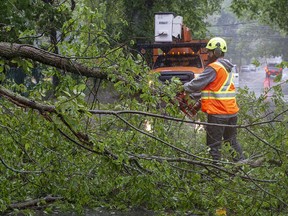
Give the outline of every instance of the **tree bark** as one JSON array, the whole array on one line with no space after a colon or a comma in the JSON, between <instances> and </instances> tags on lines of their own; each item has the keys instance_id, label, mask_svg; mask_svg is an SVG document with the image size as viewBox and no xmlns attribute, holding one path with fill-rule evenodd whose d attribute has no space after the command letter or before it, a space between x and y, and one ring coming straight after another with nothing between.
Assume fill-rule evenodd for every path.
<instances>
[{"instance_id":1,"label":"tree bark","mask_svg":"<svg viewBox=\"0 0 288 216\"><path fill-rule=\"evenodd\" d=\"M63 200L63 197L54 197L50 195L49 195L45 197L32 200L29 200L17 203L11 204L9 207L9 209L23 209L39 205L42 201L42 205L44 201L46 203L54 202L59 200Z\"/></svg>"},{"instance_id":2,"label":"tree bark","mask_svg":"<svg viewBox=\"0 0 288 216\"><path fill-rule=\"evenodd\" d=\"M7 89L0 85L0 96L2 96L6 98L15 104L22 107L28 107L30 108L39 110L41 112L53 112L55 111L55 107L51 105L44 105L35 101L28 99Z\"/></svg>"},{"instance_id":3,"label":"tree bark","mask_svg":"<svg viewBox=\"0 0 288 216\"><path fill-rule=\"evenodd\" d=\"M93 77L101 79L107 79L107 75L97 68L89 68L67 57L52 53L45 50L34 47L30 45L10 43L4 42L0 42L0 56L9 59L18 57L28 59L35 61L64 70L65 71L73 73L78 75L82 75L88 77Z\"/></svg>"}]
</instances>

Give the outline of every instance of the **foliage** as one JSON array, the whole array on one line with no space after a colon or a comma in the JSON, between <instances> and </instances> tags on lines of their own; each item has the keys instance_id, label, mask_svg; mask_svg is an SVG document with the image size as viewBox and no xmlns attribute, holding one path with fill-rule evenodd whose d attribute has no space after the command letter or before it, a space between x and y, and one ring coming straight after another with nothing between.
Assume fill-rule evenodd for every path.
<instances>
[{"instance_id":1,"label":"foliage","mask_svg":"<svg viewBox=\"0 0 288 216\"><path fill-rule=\"evenodd\" d=\"M251 17L247 16L246 12L241 11L242 15L241 17L237 12L235 15L235 10L240 9L234 5L232 0L225 0L222 5L222 9L220 14L216 13L209 17L208 22L213 24L209 28L209 34L224 37L228 44L228 51L226 57L230 58L233 62L239 66L252 63L253 59L257 59L282 56L283 59L287 59L288 55L287 49L284 47L287 42L287 38L281 29L280 29L275 25L270 25L266 22L262 22L258 19L251 20ZM244 4L244 1L238 1L237 4ZM248 5L252 2L246 1Z\"/></svg>"},{"instance_id":2,"label":"foliage","mask_svg":"<svg viewBox=\"0 0 288 216\"><path fill-rule=\"evenodd\" d=\"M109 2L105 1L110 15L104 19L109 19L108 26L110 27L112 23L118 20L117 25L112 25L116 28L108 28L107 31L115 33L115 29L122 32L121 37L122 41L129 41L132 39L138 41L154 41L154 14L158 12L172 12L183 17L185 23L192 31L193 36L196 38L202 38L206 36L206 25L204 18L220 9L220 5L221 1L211 0L207 1L195 0L197 1L169 0L160 0L156 1L150 0L144 0L132 1L126 0L120 1L114 0ZM118 16L114 21L110 16L112 10L113 16ZM124 23L118 22L125 19Z\"/></svg>"},{"instance_id":3,"label":"foliage","mask_svg":"<svg viewBox=\"0 0 288 216\"><path fill-rule=\"evenodd\" d=\"M246 29L242 29L247 33L252 33L253 38L257 38L254 43L253 46L257 47L255 55L262 56L278 56L282 55L286 60L288 57L287 49L284 48L287 43L288 20L286 14L287 0L254 1L246 1L232 0L231 10L239 17L246 21L253 20L262 24L260 28ZM249 38L249 42L252 40ZM242 48L243 44L240 45ZM251 44L249 43L249 44L251 48ZM270 28L267 27L270 26Z\"/></svg>"},{"instance_id":4,"label":"foliage","mask_svg":"<svg viewBox=\"0 0 288 216\"><path fill-rule=\"evenodd\" d=\"M43 36L49 36L51 29L59 29L63 24L67 18L69 18L71 13L70 6L68 3L61 4L61 6L57 7L52 4L45 3L45 1L41 0L5 0L1 2L0 14L1 26L1 32L0 41L14 42L25 41L29 38L28 41L32 42L31 37L34 40Z\"/></svg>"},{"instance_id":5,"label":"foliage","mask_svg":"<svg viewBox=\"0 0 288 216\"><path fill-rule=\"evenodd\" d=\"M83 97L79 95L73 99L68 95L59 97L57 108L58 115L51 115L48 122L35 111L25 111L4 100L2 102L1 125L2 129L1 138L2 142L1 149L2 172L1 188L3 196L1 208L3 212L10 204L37 197L43 197L49 194L65 198L59 202L58 206L81 211L82 206L103 206L123 209L140 206L150 209L158 210L167 210L188 211L192 209L192 213L214 212L221 207L225 207L229 214L240 215L248 215L254 213L261 215L271 212L286 212L286 202L287 160L285 156L287 149L286 124L287 115L281 115L285 122L277 121L279 117L269 112L268 105L261 96L258 100L244 88L238 97L241 105L239 139L243 146L247 157L264 157L265 161L260 167L252 168L247 165L237 165L229 163L230 158L229 147L225 145L223 149L224 158L222 167L218 168L210 164L207 149L205 145L205 135L190 124L160 119L129 113L112 116L108 115L92 115L79 112L86 103ZM146 110L150 102L141 103L132 99L123 101L117 105L120 109L128 106L132 110ZM67 123L72 129L86 134L89 138L90 143L87 147L77 141ZM280 98L273 98L277 102L276 111L283 112L283 104ZM152 131L144 131L148 120L152 127ZM118 157L105 156L105 149ZM66 124L58 118L61 114L65 119ZM75 86L72 80L64 84ZM148 110L155 110L151 106ZM257 109L253 109L257 103ZM106 108L101 105L100 109Z\"/></svg>"},{"instance_id":6,"label":"foliage","mask_svg":"<svg viewBox=\"0 0 288 216\"><path fill-rule=\"evenodd\" d=\"M1 128L0 165L0 210L3 214L9 212L29 214L27 208L42 208L48 213L55 211L75 211L83 215L85 208L102 207L125 210L136 207L141 207L165 214L214 214L247 215L287 214L287 111L279 87L274 87L273 103L267 103L265 95L257 99L247 88L239 90L238 99L241 109L239 116L239 139L247 157L258 164L236 164L231 162L231 149L229 145L222 146L223 158L217 166L211 160L205 142L205 117L202 112L197 115L197 119L189 120L179 112L177 104L171 103L177 93L179 80L164 84L158 82L157 74L151 74L140 56L126 44L118 43L119 36L116 31L110 30L105 21L109 9L108 5L83 0L79 2L69 16L60 16L61 24L54 26L62 36L57 45L62 58L75 61L88 68L97 68L107 75L107 80L90 78L21 58L0 60L1 81L0 92L1 107L0 124ZM47 16L70 8L67 1L63 4L47 5L39 1L26 1L27 4L38 4L51 9ZM8 78L12 68L21 70L25 75L23 81L18 83ZM24 24L17 19L11 41L19 39ZM50 52L47 34L40 39L44 52ZM56 74L61 80L56 87L50 80ZM35 69L39 72L39 80L32 74ZM119 1L118 5L128 10L123 1ZM122 20L110 19L111 23L117 23ZM28 205L25 201L35 201L33 205ZM31 18L34 24L38 26L38 21ZM2 5L11 7L10 1ZM24 40L27 44L34 37ZM6 41L8 33L1 38ZM27 24L27 30L33 27ZM133 46L133 40L128 43Z\"/></svg>"},{"instance_id":7,"label":"foliage","mask_svg":"<svg viewBox=\"0 0 288 216\"><path fill-rule=\"evenodd\" d=\"M273 26L276 25L282 30L287 33L288 29L287 27L288 25L288 20L286 15L286 11L287 1L285 0L278 0L260 1L256 0L252 1L245 1L233 0L232 3L232 8L235 13L240 16L247 17L251 19L257 19L261 21L266 24L269 24Z\"/></svg>"}]
</instances>

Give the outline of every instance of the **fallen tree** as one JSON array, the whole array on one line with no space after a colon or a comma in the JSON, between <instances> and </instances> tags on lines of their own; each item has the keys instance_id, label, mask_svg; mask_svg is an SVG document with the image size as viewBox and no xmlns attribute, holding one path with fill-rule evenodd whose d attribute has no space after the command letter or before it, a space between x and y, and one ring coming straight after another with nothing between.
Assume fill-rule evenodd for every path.
<instances>
[{"instance_id":1,"label":"fallen tree","mask_svg":"<svg viewBox=\"0 0 288 216\"><path fill-rule=\"evenodd\" d=\"M2 207L3 211L13 208L31 208L40 202L49 207L48 203L60 202L66 205L78 203L79 210L84 206L103 205L106 201L121 206L133 201L150 209L159 210L159 206L152 201L164 196L167 204L171 208L175 205L184 211L191 208L191 202L196 212L215 212L215 203L233 213L238 212L241 208L250 206L251 201L237 204L226 204L228 200L236 197L227 191L234 190L241 200L245 199L258 203L257 211L261 208L263 194L270 199L266 202L278 203L273 207L285 212L288 206L285 201L286 187L278 188L278 182L287 177L285 166L287 161L283 157L287 151L286 146L279 141L272 145L271 140L260 131L270 130L270 124L275 127L275 136L279 136L283 127L279 116L285 116L287 112L283 110L269 120L265 120L261 111L267 105L259 98L257 113L247 115L248 105L256 101L248 95L241 94L242 111L248 123L238 126L242 131L239 138L245 149L249 146L249 159L258 163L235 164L230 161L230 149L227 145L223 150L224 159L215 165L209 157L208 150L204 144L205 133L196 129L195 125L206 125L199 113L200 121L187 120L182 118L177 106L173 107L162 107L166 112L164 116L157 106L160 100L169 101L175 94L176 85L157 85L156 80L152 91L147 80L151 78L140 72L133 66L120 68L111 80L121 97L117 102L105 105L98 103L98 109L91 109L94 105L95 101L87 101L85 95L91 91L86 76L107 80L109 73L85 66L66 57L54 54L34 47L17 44L0 43L0 55L6 59L23 58L49 65L68 72L62 76L54 98L46 100L39 92L43 92L48 81L39 82L32 90L22 89L20 93L27 92L27 97L7 89L13 85L4 83L0 88L2 99L1 125L3 132L0 137L3 141L0 157L1 162L2 184L7 184L10 179L15 179L19 188L23 188L21 195L11 192L12 188L6 186L3 195L12 199ZM212 199L215 187L219 188L218 192L221 199ZM52 194L58 199L43 199L47 194ZM260 144L251 147L251 139ZM283 174L271 177L270 172ZM152 124L150 131L146 129L146 124ZM152 198L147 199L145 193L150 193ZM28 197L33 197L32 201L24 202ZM261 121L253 121L257 115ZM179 202L175 202L175 193L178 197ZM131 67L135 68L135 72L131 73ZM243 130L250 132L249 137ZM203 189L206 194L203 198ZM126 191L125 195L120 191ZM267 211L263 207L262 212ZM209 210L205 209L208 204Z\"/></svg>"}]
</instances>

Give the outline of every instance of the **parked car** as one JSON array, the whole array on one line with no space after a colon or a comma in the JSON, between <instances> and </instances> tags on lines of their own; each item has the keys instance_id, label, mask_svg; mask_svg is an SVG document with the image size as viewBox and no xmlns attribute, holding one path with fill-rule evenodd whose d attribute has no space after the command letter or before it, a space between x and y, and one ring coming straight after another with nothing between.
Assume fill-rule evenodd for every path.
<instances>
[{"instance_id":1,"label":"parked car","mask_svg":"<svg viewBox=\"0 0 288 216\"><path fill-rule=\"evenodd\" d=\"M236 64L232 69L232 71L231 71L233 74L233 79L234 85L236 88L239 87L239 75L238 70Z\"/></svg>"},{"instance_id":2,"label":"parked car","mask_svg":"<svg viewBox=\"0 0 288 216\"><path fill-rule=\"evenodd\" d=\"M256 72L256 66L254 64L250 64L248 65L242 65L240 68L240 72Z\"/></svg>"},{"instance_id":3,"label":"parked car","mask_svg":"<svg viewBox=\"0 0 288 216\"><path fill-rule=\"evenodd\" d=\"M283 67L282 74L282 78L281 76L282 80L283 81L288 81L288 69L286 66L284 69Z\"/></svg>"},{"instance_id":4,"label":"parked car","mask_svg":"<svg viewBox=\"0 0 288 216\"><path fill-rule=\"evenodd\" d=\"M250 66L248 65L243 65L240 67L240 71L241 73L244 72L250 72L251 70Z\"/></svg>"},{"instance_id":5,"label":"parked car","mask_svg":"<svg viewBox=\"0 0 288 216\"><path fill-rule=\"evenodd\" d=\"M266 67L265 66L266 77L275 77L279 75L282 76L282 68L280 67L279 66L277 63L268 63Z\"/></svg>"},{"instance_id":6,"label":"parked car","mask_svg":"<svg viewBox=\"0 0 288 216\"><path fill-rule=\"evenodd\" d=\"M249 64L250 71L256 72L256 66L253 64Z\"/></svg>"}]
</instances>

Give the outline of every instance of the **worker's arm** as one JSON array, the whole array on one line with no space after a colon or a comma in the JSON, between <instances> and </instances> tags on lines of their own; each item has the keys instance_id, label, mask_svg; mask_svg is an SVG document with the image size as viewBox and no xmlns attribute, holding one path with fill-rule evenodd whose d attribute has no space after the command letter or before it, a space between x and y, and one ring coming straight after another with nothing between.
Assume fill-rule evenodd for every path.
<instances>
[{"instance_id":1,"label":"worker's arm","mask_svg":"<svg viewBox=\"0 0 288 216\"><path fill-rule=\"evenodd\" d=\"M216 78L216 71L211 67L206 67L204 71L196 78L188 82L183 85L184 90L188 93L200 92L200 91Z\"/></svg>"}]
</instances>

